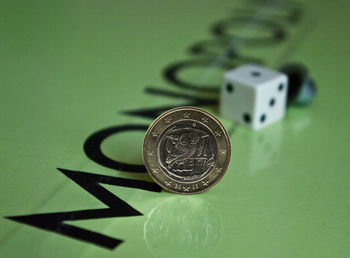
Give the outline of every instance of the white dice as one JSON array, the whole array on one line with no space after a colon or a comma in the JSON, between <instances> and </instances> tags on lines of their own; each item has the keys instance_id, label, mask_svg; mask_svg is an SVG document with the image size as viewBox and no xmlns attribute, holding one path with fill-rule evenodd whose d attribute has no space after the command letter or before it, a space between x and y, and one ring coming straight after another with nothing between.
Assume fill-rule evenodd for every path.
<instances>
[{"instance_id":1,"label":"white dice","mask_svg":"<svg viewBox=\"0 0 350 258\"><path fill-rule=\"evenodd\" d=\"M277 71L266 68L256 65L245 65L229 71L224 74L223 82L221 88L220 107L220 111L222 115L232 120L246 125L257 130L280 120L284 117L286 106L286 100L288 88L288 79L286 75Z\"/></svg>"}]
</instances>

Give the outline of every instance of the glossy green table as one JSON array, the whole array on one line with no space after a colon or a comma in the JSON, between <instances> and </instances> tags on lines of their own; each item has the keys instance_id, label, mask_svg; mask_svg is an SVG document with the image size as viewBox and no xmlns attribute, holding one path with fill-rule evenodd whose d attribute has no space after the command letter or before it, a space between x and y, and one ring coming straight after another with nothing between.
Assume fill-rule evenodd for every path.
<instances>
[{"instance_id":1,"label":"glossy green table","mask_svg":"<svg viewBox=\"0 0 350 258\"><path fill-rule=\"evenodd\" d=\"M348 75L349 71L349 5L347 1L266 2L242 1L78 1L2 1L0 8L0 45L1 63L0 90L1 116L0 153L1 179L0 257L7 257L298 257L348 257L350 252L350 175L349 154L350 126L348 112L350 108ZM217 115L229 132L232 145L231 164L225 177L212 189L199 195L183 196L161 191L146 174L142 165L141 148L144 132L155 116L164 110L179 105L197 105ZM258 62L276 69L285 63L298 62L305 64L318 84L318 96L308 108L290 107L284 120L260 131L253 131L224 119L217 113L218 87L223 71L248 62Z\"/></svg>"}]
</instances>

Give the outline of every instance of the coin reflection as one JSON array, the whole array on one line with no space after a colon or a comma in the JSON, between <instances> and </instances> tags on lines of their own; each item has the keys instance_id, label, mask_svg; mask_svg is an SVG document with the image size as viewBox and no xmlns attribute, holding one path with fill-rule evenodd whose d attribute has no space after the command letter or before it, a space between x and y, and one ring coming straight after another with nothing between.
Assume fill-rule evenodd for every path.
<instances>
[{"instance_id":1,"label":"coin reflection","mask_svg":"<svg viewBox=\"0 0 350 258\"><path fill-rule=\"evenodd\" d=\"M154 255L156 257L200 257L205 253L207 254L215 252L221 239L222 231L222 225L218 213L206 202L197 198L192 198L175 197L168 198L151 210L144 225L144 239L147 245Z\"/></svg>"}]
</instances>

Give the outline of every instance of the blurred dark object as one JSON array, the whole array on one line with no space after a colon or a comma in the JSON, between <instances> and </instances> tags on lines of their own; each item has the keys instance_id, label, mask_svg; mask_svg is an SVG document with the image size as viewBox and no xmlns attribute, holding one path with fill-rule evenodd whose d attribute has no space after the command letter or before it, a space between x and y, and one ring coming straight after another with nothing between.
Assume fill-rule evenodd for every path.
<instances>
[{"instance_id":1,"label":"blurred dark object","mask_svg":"<svg viewBox=\"0 0 350 258\"><path fill-rule=\"evenodd\" d=\"M316 88L316 84L313 79L309 76L308 69L304 65L300 64L287 64L279 70L284 73L288 76L289 82L287 100L287 104L288 106L292 105L305 106L310 104L313 100L317 92Z\"/></svg>"}]
</instances>

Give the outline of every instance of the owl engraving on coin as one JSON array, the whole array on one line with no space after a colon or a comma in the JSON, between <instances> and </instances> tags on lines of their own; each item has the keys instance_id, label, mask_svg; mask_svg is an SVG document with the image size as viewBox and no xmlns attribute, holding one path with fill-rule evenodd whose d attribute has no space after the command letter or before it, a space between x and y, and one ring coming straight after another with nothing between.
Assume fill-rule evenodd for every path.
<instances>
[{"instance_id":1,"label":"owl engraving on coin","mask_svg":"<svg viewBox=\"0 0 350 258\"><path fill-rule=\"evenodd\" d=\"M180 122L164 134L158 145L160 164L169 175L175 178L179 178L185 180L192 180L200 177L210 170L214 166L217 154L217 148L215 140L209 133L202 129L183 126L184 122Z\"/></svg>"},{"instance_id":2,"label":"owl engraving on coin","mask_svg":"<svg viewBox=\"0 0 350 258\"><path fill-rule=\"evenodd\" d=\"M224 128L218 120L209 113L201 109L192 107L181 107L167 111L157 118L151 125L147 131L144 139L143 150L143 158L148 172L155 181L164 188L172 192L187 194L203 192L219 181L226 171L230 160L230 142L227 134Z\"/></svg>"}]
</instances>

